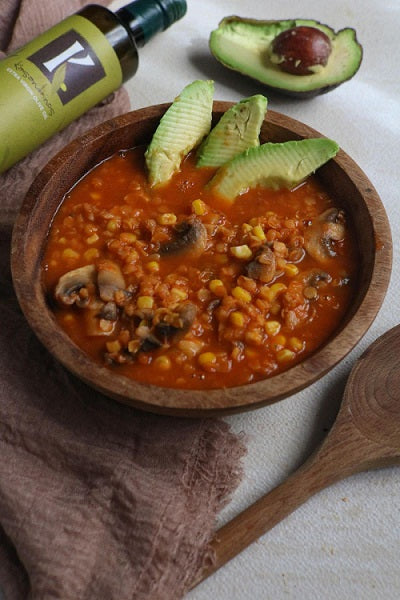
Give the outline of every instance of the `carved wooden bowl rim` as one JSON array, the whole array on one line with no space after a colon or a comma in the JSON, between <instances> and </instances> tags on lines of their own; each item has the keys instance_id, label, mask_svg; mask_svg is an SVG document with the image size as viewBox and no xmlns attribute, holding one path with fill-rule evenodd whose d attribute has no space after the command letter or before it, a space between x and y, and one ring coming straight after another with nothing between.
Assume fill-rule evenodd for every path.
<instances>
[{"instance_id":1,"label":"carved wooden bowl rim","mask_svg":"<svg viewBox=\"0 0 400 600\"><path fill-rule=\"evenodd\" d=\"M382 304L390 279L392 259L392 246L390 226L383 204L376 190L360 167L342 150L318 172L318 176L333 192L333 196L341 198L355 225L360 253L359 285L352 304L341 325L330 339L313 354L289 370L261 381L236 387L207 390L184 390L163 388L134 381L95 363L69 339L57 324L47 303L41 277L41 262L49 227L64 195L79 178L91 168L117 151L149 142L151 135L169 104L161 104L130 112L101 124L68 145L49 162L34 181L24 201L14 227L12 245L11 262L14 285L20 305L31 327L47 349L71 372L89 385L116 400L146 411L172 415L196 417L211 416L253 409L281 400L298 392L313 383L329 371L351 351L372 324ZM320 133L300 122L269 109L260 134L261 141L283 141L308 137L321 137ZM213 116L215 122L233 103L215 101Z\"/></svg>"}]
</instances>

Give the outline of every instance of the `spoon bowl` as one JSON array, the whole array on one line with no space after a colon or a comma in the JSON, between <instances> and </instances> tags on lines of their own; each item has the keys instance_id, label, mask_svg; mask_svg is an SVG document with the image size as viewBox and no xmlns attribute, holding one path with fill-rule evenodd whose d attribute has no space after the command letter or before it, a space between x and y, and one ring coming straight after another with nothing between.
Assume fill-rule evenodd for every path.
<instances>
[{"instance_id":1,"label":"spoon bowl","mask_svg":"<svg viewBox=\"0 0 400 600\"><path fill-rule=\"evenodd\" d=\"M204 570L196 584L210 575L272 528L312 496L326 487L355 473L371 469L400 464L400 325L397 325L375 341L356 362L347 381L342 403L335 421L330 431L319 447L299 469L278 486L221 528L210 543L215 557L213 565Z\"/></svg>"}]
</instances>

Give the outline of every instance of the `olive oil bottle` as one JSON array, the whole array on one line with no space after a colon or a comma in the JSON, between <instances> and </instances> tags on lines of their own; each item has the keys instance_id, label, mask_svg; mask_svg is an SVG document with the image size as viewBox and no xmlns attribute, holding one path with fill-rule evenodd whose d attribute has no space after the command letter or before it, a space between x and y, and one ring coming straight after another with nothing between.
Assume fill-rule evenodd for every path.
<instances>
[{"instance_id":1,"label":"olive oil bottle","mask_svg":"<svg viewBox=\"0 0 400 600\"><path fill-rule=\"evenodd\" d=\"M138 49L148 42L155 34L166 29L186 14L186 0L136 0L114 12L100 5L88 5L75 14L65 19L0 62L0 173L5 171L45 141L120 87L122 83L134 75L138 67Z\"/></svg>"}]
</instances>

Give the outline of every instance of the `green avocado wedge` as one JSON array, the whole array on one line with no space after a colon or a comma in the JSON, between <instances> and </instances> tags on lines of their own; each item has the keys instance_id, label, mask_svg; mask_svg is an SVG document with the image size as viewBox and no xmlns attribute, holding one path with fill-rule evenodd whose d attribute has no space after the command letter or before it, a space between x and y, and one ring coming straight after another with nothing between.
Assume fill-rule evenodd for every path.
<instances>
[{"instance_id":1,"label":"green avocado wedge","mask_svg":"<svg viewBox=\"0 0 400 600\"><path fill-rule=\"evenodd\" d=\"M145 157L149 182L152 187L167 183L175 172L179 171L183 158L200 143L209 132L211 128L214 85L213 81L196 80L186 86L167 110L161 119L159 124L145 153Z\"/></svg>"},{"instance_id":2,"label":"green avocado wedge","mask_svg":"<svg viewBox=\"0 0 400 600\"><path fill-rule=\"evenodd\" d=\"M279 143L267 143L247 150L219 168L214 176L208 184L209 189L226 201L233 202L237 196L251 188L259 186L275 189L285 188L292 189L313 173L321 166L336 155L339 149L337 143L327 138L311 138L302 140Z\"/></svg>"},{"instance_id":3,"label":"green avocado wedge","mask_svg":"<svg viewBox=\"0 0 400 600\"><path fill-rule=\"evenodd\" d=\"M217 29L211 32L209 42L210 51L218 61L227 67L262 83L268 88L285 95L301 98L305 98L328 92L355 75L361 64L363 51L357 40L355 30L351 28L342 29L336 33L333 29L314 20L306 19L280 20L268 21L242 18L237 16L228 16L220 22ZM322 30L328 37L331 44L331 52L326 66L317 68L310 75L296 75L284 72L274 60L271 51L272 42L282 32L297 26L313 27Z\"/></svg>"},{"instance_id":4,"label":"green avocado wedge","mask_svg":"<svg viewBox=\"0 0 400 600\"><path fill-rule=\"evenodd\" d=\"M219 167L248 148L260 145L259 139L260 129L266 113L268 101L265 96L258 94L247 98L243 99L226 111L202 143L197 152L197 167Z\"/></svg>"}]
</instances>

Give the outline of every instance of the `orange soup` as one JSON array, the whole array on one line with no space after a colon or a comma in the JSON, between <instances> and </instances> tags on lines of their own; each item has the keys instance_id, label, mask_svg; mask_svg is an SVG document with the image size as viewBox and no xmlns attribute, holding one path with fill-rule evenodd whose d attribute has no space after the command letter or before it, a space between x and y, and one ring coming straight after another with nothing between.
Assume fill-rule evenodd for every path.
<instances>
[{"instance_id":1,"label":"orange soup","mask_svg":"<svg viewBox=\"0 0 400 600\"><path fill-rule=\"evenodd\" d=\"M223 203L206 188L214 170L196 168L194 154L187 155L180 172L164 187L149 188L144 162L144 147L116 154L93 169L69 191L53 221L43 262L44 281L57 321L79 347L101 364L133 379L162 386L195 389L237 386L269 377L293 366L325 342L340 323L352 298L358 262L355 237L345 214L313 176L292 191L256 188L243 193L231 204Z\"/></svg>"}]
</instances>

